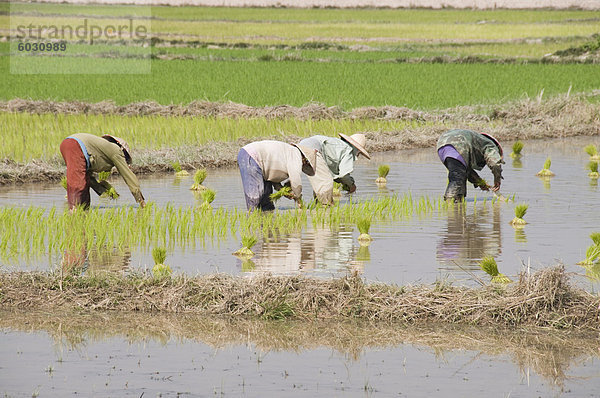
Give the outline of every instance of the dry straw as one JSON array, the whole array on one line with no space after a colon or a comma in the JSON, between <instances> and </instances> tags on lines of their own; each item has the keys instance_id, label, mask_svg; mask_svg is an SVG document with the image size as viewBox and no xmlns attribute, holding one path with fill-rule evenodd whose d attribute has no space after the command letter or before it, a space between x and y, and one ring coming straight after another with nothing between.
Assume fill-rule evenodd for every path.
<instances>
[{"instance_id":1,"label":"dry straw","mask_svg":"<svg viewBox=\"0 0 600 398\"><path fill-rule=\"evenodd\" d=\"M251 279L224 274L214 274L189 277L184 275L160 280L134 273L123 276L113 275L79 276L56 273L26 272L0 273L0 307L7 310L17 309L40 310L52 312L62 309L155 312L203 315L232 315L267 319L356 320L396 322L415 324L432 321L456 324L543 328L600 331L600 296L572 286L562 265L541 270L531 275L523 272L515 283L490 285L477 288L459 287L441 281L431 285L399 286L380 283L367 283L356 274L338 279L327 280L296 276L257 275Z\"/></svg>"}]
</instances>

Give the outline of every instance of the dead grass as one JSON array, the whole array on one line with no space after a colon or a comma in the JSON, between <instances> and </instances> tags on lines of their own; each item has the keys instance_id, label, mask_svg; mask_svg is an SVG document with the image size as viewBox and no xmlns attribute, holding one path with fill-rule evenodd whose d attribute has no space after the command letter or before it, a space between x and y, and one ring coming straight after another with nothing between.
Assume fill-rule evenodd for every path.
<instances>
[{"instance_id":1,"label":"dead grass","mask_svg":"<svg viewBox=\"0 0 600 398\"><path fill-rule=\"evenodd\" d=\"M107 101L96 103L39 101L16 99L8 101L0 101L0 112L87 114L147 115L229 118L256 118L279 119L292 118L301 120L344 119L408 120L417 122L414 127L401 130L383 131L365 131L367 138L367 149L371 152L433 147L442 131L454 128L467 128L490 133L501 140L561 138L583 135L593 136L600 134L600 104L590 101L583 95L572 96L562 95L545 100L536 98L507 103L502 105L461 107L429 112L391 106L358 108L348 111L319 104L311 104L301 107L294 107L286 105L269 107L252 107L242 104L199 101L184 105L163 105L153 102L135 103L123 106ZM201 146L180 147L155 150L133 150L134 160L133 170L137 173L147 173L171 170L171 163L177 159L186 168L235 166L238 149L250 141L240 140L235 142L215 142ZM64 166L58 154L49 162L34 161L24 164L8 160L0 161L0 184L54 180L59 180L64 173ZM299 138L290 135L273 137L257 137L252 140L276 139L294 142ZM588 95L597 97L600 93L596 91Z\"/></svg>"},{"instance_id":2,"label":"dead grass","mask_svg":"<svg viewBox=\"0 0 600 398\"><path fill-rule=\"evenodd\" d=\"M160 281L138 274L120 276L112 274L89 276L62 276L57 273L21 272L0 274L0 309L35 309L53 311L61 309L76 309L173 313L238 316L266 319L301 319L338 320L349 319L417 324L424 322L437 322L483 326L538 327L557 329L600 331L600 296L573 287L569 282L563 266L541 270L532 276L521 275L519 281L505 287L489 286L477 289L451 286L441 282L433 285L405 286L401 287L377 283L367 284L357 275L331 280L312 279L301 276L281 276L263 275L250 278L244 278L223 274L204 275L191 278L186 276Z\"/></svg>"}]
</instances>

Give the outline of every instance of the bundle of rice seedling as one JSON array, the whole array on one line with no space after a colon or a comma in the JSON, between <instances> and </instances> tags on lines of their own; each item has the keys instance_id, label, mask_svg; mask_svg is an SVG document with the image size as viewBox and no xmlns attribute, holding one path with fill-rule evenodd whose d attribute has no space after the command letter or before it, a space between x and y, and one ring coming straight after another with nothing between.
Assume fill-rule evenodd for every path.
<instances>
[{"instance_id":1,"label":"bundle of rice seedling","mask_svg":"<svg viewBox=\"0 0 600 398\"><path fill-rule=\"evenodd\" d=\"M254 252L250 249L257 243L257 238L253 236L249 235L244 235L241 240L242 242L243 247L235 252L233 254L240 257L250 257L254 256Z\"/></svg>"},{"instance_id":2,"label":"bundle of rice seedling","mask_svg":"<svg viewBox=\"0 0 600 398\"><path fill-rule=\"evenodd\" d=\"M369 231L371 224L371 219L369 218L359 218L357 221L357 226L360 233L358 240L361 245L368 245L373 240L371 236L369 235Z\"/></svg>"},{"instance_id":3,"label":"bundle of rice seedling","mask_svg":"<svg viewBox=\"0 0 600 398\"><path fill-rule=\"evenodd\" d=\"M523 218L526 213L528 208L528 204L521 203L523 204L518 204L515 208L515 218L513 218L510 222L510 224L514 227L519 227L524 225L528 223L523 219Z\"/></svg>"},{"instance_id":4,"label":"bundle of rice seedling","mask_svg":"<svg viewBox=\"0 0 600 398\"><path fill-rule=\"evenodd\" d=\"M333 182L333 196L335 197L339 197L341 196L341 192L342 184L337 182Z\"/></svg>"},{"instance_id":5,"label":"bundle of rice seedling","mask_svg":"<svg viewBox=\"0 0 600 398\"><path fill-rule=\"evenodd\" d=\"M166 249L161 247L153 248L152 254L155 264L152 269L152 273L155 279L162 279L171 276L172 270L169 266L164 264L166 257Z\"/></svg>"},{"instance_id":6,"label":"bundle of rice seedling","mask_svg":"<svg viewBox=\"0 0 600 398\"><path fill-rule=\"evenodd\" d=\"M485 256L479 263L480 268L493 278L490 280L494 283L509 283L513 281L503 274L499 273L497 264L495 260L492 256Z\"/></svg>"},{"instance_id":7,"label":"bundle of rice seedling","mask_svg":"<svg viewBox=\"0 0 600 398\"><path fill-rule=\"evenodd\" d=\"M510 153L511 158L516 159L521 157L521 152L524 146L523 142L519 140L517 140L513 145L511 155Z\"/></svg>"},{"instance_id":8,"label":"bundle of rice seedling","mask_svg":"<svg viewBox=\"0 0 600 398\"><path fill-rule=\"evenodd\" d=\"M199 206L203 209L212 209L212 205L210 204L214 201L216 194L215 190L209 189L208 188L202 191L201 192L201 196L203 200L202 204Z\"/></svg>"},{"instance_id":9,"label":"bundle of rice seedling","mask_svg":"<svg viewBox=\"0 0 600 398\"><path fill-rule=\"evenodd\" d=\"M551 171L549 169L551 165L551 159L549 156L544 163L543 169L539 171L536 175L536 176L543 177L550 177L556 175Z\"/></svg>"},{"instance_id":10,"label":"bundle of rice seedling","mask_svg":"<svg viewBox=\"0 0 600 398\"><path fill-rule=\"evenodd\" d=\"M599 162L597 161L593 161L593 160L588 163L588 168L590 171L588 174L589 177L594 179L598 179L600 176L599 172L598 171Z\"/></svg>"},{"instance_id":11,"label":"bundle of rice seedling","mask_svg":"<svg viewBox=\"0 0 600 398\"><path fill-rule=\"evenodd\" d=\"M593 244L586 250L586 258L578 263L576 264L587 266L594 265L594 263L600 264L600 232L596 232L589 235L592 240Z\"/></svg>"},{"instance_id":12,"label":"bundle of rice seedling","mask_svg":"<svg viewBox=\"0 0 600 398\"><path fill-rule=\"evenodd\" d=\"M64 175L61 179L60 183L62 187L66 190L67 188L67 179Z\"/></svg>"},{"instance_id":13,"label":"bundle of rice seedling","mask_svg":"<svg viewBox=\"0 0 600 398\"><path fill-rule=\"evenodd\" d=\"M276 202L284 196L289 198L292 194L292 192L291 187L287 186L285 186L273 193L269 196L272 202Z\"/></svg>"},{"instance_id":14,"label":"bundle of rice seedling","mask_svg":"<svg viewBox=\"0 0 600 398\"><path fill-rule=\"evenodd\" d=\"M378 173L379 177L375 180L376 183L380 184L384 184L388 183L386 178L390 170L390 169L389 165L380 165L378 168Z\"/></svg>"},{"instance_id":15,"label":"bundle of rice seedling","mask_svg":"<svg viewBox=\"0 0 600 398\"><path fill-rule=\"evenodd\" d=\"M202 185L202 184L204 180L205 180L207 176L207 172L206 169L201 169L196 171L193 178L194 178L194 184L189 188L192 190L203 190L207 188Z\"/></svg>"},{"instance_id":16,"label":"bundle of rice seedling","mask_svg":"<svg viewBox=\"0 0 600 398\"><path fill-rule=\"evenodd\" d=\"M593 144L588 144L584 149L587 154L591 157L591 160L600 160L600 155L598 154L598 150L596 146Z\"/></svg>"},{"instance_id":17,"label":"bundle of rice seedling","mask_svg":"<svg viewBox=\"0 0 600 398\"><path fill-rule=\"evenodd\" d=\"M97 180L99 184L103 186L105 190L99 197L104 198L116 199L120 196L113 186L107 181L108 177L112 174L107 171L105 172L99 172L97 176Z\"/></svg>"},{"instance_id":18,"label":"bundle of rice seedling","mask_svg":"<svg viewBox=\"0 0 600 398\"><path fill-rule=\"evenodd\" d=\"M181 166L179 161L176 161L172 163L172 166L175 172L175 175L179 177L184 176L188 176L189 174L190 173L185 170L183 170Z\"/></svg>"}]
</instances>

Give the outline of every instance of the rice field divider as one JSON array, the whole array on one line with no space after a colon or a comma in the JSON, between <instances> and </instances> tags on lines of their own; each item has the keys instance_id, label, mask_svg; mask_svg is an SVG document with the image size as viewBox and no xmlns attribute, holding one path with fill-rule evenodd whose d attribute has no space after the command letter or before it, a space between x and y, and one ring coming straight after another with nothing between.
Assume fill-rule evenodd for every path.
<instances>
[{"instance_id":1,"label":"rice field divider","mask_svg":"<svg viewBox=\"0 0 600 398\"><path fill-rule=\"evenodd\" d=\"M193 185L189 188L192 190L197 191L205 190L207 188L206 187L202 185L207 176L207 172L206 169L200 169L195 172L195 173L193 177L194 181Z\"/></svg>"},{"instance_id":2,"label":"rice field divider","mask_svg":"<svg viewBox=\"0 0 600 398\"><path fill-rule=\"evenodd\" d=\"M597 145L592 144L588 144L584 149L586 153L590 156L590 160L595 161L600 161L600 155L596 146Z\"/></svg>"},{"instance_id":3,"label":"rice field divider","mask_svg":"<svg viewBox=\"0 0 600 398\"><path fill-rule=\"evenodd\" d=\"M555 172L554 174L550 169L551 165L551 159L549 156L545 161L542 170L539 171L536 175L536 176L541 177L545 177L547 178L555 176Z\"/></svg>"},{"instance_id":4,"label":"rice field divider","mask_svg":"<svg viewBox=\"0 0 600 398\"><path fill-rule=\"evenodd\" d=\"M387 174L388 176L390 170L390 166L388 165L380 165L378 168L378 177L375 181L377 184L384 185L387 183Z\"/></svg>"},{"instance_id":5,"label":"rice field divider","mask_svg":"<svg viewBox=\"0 0 600 398\"><path fill-rule=\"evenodd\" d=\"M598 171L599 165L599 161L591 160L588 163L587 167L589 171L588 176L592 179L596 179L600 178L600 175Z\"/></svg>"},{"instance_id":6,"label":"rice field divider","mask_svg":"<svg viewBox=\"0 0 600 398\"><path fill-rule=\"evenodd\" d=\"M521 228L527 223L523 218L526 213L528 209L528 204L522 203L521 204L517 204L515 208L515 216L510 222L511 225L515 228Z\"/></svg>"},{"instance_id":7,"label":"rice field divider","mask_svg":"<svg viewBox=\"0 0 600 398\"><path fill-rule=\"evenodd\" d=\"M182 177L189 176L189 172L183 169L179 161L176 161L171 164L171 165L173 169L175 172L175 176L178 177Z\"/></svg>"}]
</instances>

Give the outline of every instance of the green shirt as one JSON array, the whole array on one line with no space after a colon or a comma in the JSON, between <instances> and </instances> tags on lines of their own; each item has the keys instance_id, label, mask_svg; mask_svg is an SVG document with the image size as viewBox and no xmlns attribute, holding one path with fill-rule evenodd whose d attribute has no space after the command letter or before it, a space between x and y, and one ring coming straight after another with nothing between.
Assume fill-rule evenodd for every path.
<instances>
[{"instance_id":1,"label":"green shirt","mask_svg":"<svg viewBox=\"0 0 600 398\"><path fill-rule=\"evenodd\" d=\"M446 145L450 145L456 149L466 162L470 182L477 183L480 178L474 170L480 171L486 165L490 168L494 176L495 180L500 180L502 172L501 162L503 164L502 157L498 148L492 140L480 133L469 130L457 129L444 132L437 141L437 150Z\"/></svg>"},{"instance_id":2,"label":"green shirt","mask_svg":"<svg viewBox=\"0 0 600 398\"><path fill-rule=\"evenodd\" d=\"M71 135L83 142L89 155L90 165L89 172L98 172L111 171L112 167L116 167L119 173L122 177L129 188L136 201L140 202L144 199L140 189L139 181L127 164L123 151L120 146L101 137L95 135L84 133L79 133ZM96 181L95 178L91 177L90 186L98 193L100 194L106 189Z\"/></svg>"},{"instance_id":3,"label":"green shirt","mask_svg":"<svg viewBox=\"0 0 600 398\"><path fill-rule=\"evenodd\" d=\"M335 181L343 184L346 190L354 185L354 180L351 175L358 152L354 147L342 140L337 138L320 135L317 135L301 140L299 144L315 149L321 153Z\"/></svg>"}]
</instances>

